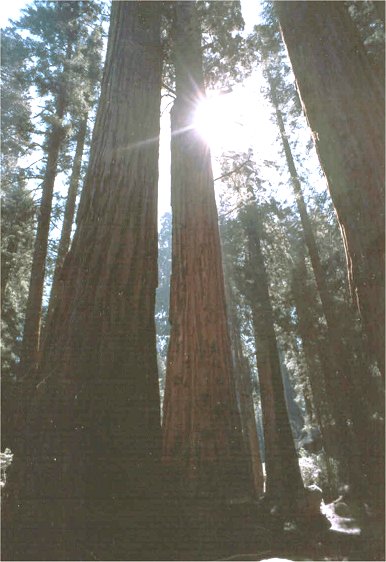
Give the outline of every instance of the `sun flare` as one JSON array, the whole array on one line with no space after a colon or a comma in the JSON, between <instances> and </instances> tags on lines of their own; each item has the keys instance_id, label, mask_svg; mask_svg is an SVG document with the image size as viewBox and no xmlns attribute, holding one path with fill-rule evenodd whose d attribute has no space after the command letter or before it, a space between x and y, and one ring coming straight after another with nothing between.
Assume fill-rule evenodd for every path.
<instances>
[{"instance_id":1,"label":"sun flare","mask_svg":"<svg viewBox=\"0 0 386 562\"><path fill-rule=\"evenodd\" d=\"M205 140L213 150L231 150L236 149L245 142L245 128L242 121L242 113L238 97L231 94L209 95L198 104L193 123L194 127Z\"/></svg>"},{"instance_id":2,"label":"sun flare","mask_svg":"<svg viewBox=\"0 0 386 562\"><path fill-rule=\"evenodd\" d=\"M265 153L268 146L275 142L276 135L275 128L270 120L271 109L262 97L258 86L252 85L248 79L241 85L236 85L230 93L207 92L206 96L197 106L193 126L206 141L211 149L217 156L227 151L246 152L251 146L256 151Z\"/></svg>"}]
</instances>

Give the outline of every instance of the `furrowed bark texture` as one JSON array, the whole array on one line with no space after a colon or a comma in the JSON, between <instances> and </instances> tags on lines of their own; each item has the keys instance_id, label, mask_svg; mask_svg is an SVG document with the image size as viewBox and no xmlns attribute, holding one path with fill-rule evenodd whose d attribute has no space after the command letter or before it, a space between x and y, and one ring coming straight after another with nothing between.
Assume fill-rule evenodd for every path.
<instances>
[{"instance_id":1,"label":"furrowed bark texture","mask_svg":"<svg viewBox=\"0 0 386 562\"><path fill-rule=\"evenodd\" d=\"M260 221L258 210L255 204L250 204L245 210L242 219L246 235L248 256L248 270L253 282L247 296L252 312L252 317L255 334L257 367L258 367L264 430L266 473L266 495L286 508L289 508L293 500L300 496L303 490L303 484L288 416L280 367L280 363L274 327L273 315L268 286L268 280L261 248Z\"/></svg>"},{"instance_id":2,"label":"furrowed bark texture","mask_svg":"<svg viewBox=\"0 0 386 562\"><path fill-rule=\"evenodd\" d=\"M194 2L176 2L174 40L177 96L172 112L171 174L173 222L171 301L170 321L171 327L165 390L163 432L163 458L165 463L177 471L193 494L207 492L219 497L234 496L241 487L245 489L245 480L242 476L247 473L233 378L231 350L227 322L221 254L210 154L207 146L192 127L195 105L204 94L202 67L200 30L196 19Z\"/></svg>"},{"instance_id":3,"label":"furrowed bark texture","mask_svg":"<svg viewBox=\"0 0 386 562\"><path fill-rule=\"evenodd\" d=\"M297 82L304 109L314 136L316 146L327 180L340 225L345 246L351 290L359 309L370 349L384 375L384 210L384 100L381 89L369 65L368 59L343 3L339 2L324 2L278 1L275 5Z\"/></svg>"},{"instance_id":4,"label":"furrowed bark texture","mask_svg":"<svg viewBox=\"0 0 386 562\"><path fill-rule=\"evenodd\" d=\"M160 26L160 4L156 2L113 2L108 48L100 102L93 136L89 168L81 199L75 236L61 273L61 287L44 348L35 399L30 411L22 454L15 467L13 487L10 481L9 495L13 500L13 526L3 529L7 552L23 559L86 559L152 559L154 551L152 519L159 510L149 503L156 495L156 467L159 463L161 442L154 314L157 279L157 207L158 151L161 69Z\"/></svg>"}]
</instances>

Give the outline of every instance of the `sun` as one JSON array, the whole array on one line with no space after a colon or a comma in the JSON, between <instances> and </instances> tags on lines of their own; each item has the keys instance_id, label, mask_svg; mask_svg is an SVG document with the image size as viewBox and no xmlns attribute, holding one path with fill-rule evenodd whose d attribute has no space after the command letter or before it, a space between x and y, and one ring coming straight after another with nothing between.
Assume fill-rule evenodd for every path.
<instances>
[{"instance_id":1,"label":"sun","mask_svg":"<svg viewBox=\"0 0 386 562\"><path fill-rule=\"evenodd\" d=\"M193 122L194 127L208 144L213 151L235 150L242 149L246 141L246 131L243 122L243 114L239 97L232 93L226 94L209 94L198 104Z\"/></svg>"}]
</instances>

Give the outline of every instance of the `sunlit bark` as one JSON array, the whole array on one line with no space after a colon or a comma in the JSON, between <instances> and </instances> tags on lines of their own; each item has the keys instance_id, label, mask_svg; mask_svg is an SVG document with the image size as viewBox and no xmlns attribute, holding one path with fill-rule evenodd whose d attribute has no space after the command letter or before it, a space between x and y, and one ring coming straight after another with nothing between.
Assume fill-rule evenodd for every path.
<instances>
[{"instance_id":1,"label":"sunlit bark","mask_svg":"<svg viewBox=\"0 0 386 562\"><path fill-rule=\"evenodd\" d=\"M197 103L204 94L200 30L196 18L194 2L175 2L174 46L176 74L176 98L172 112L171 176L172 188L173 234L170 319L171 327L165 390L163 433L163 459L167 465L176 469L185 481L187 489L191 485L193 491L213 493L218 497L234 496L240 488L245 488L245 458L242 452L242 438L232 368L231 350L227 324L221 254L210 154L207 145L192 127L193 114Z\"/></svg>"},{"instance_id":2,"label":"sunlit bark","mask_svg":"<svg viewBox=\"0 0 386 562\"><path fill-rule=\"evenodd\" d=\"M3 535L3 546L11 556L21 559L148 559L156 547L152 543L151 522L157 509L148 505L157 497L156 489L160 450L160 425L154 313L157 278L157 202L159 121L161 75L160 6L158 2L114 2L101 97L92 142L89 168L82 194L74 240L62 268L60 290L43 351L38 383L28 418L28 425L8 487L7 525Z\"/></svg>"}]
</instances>

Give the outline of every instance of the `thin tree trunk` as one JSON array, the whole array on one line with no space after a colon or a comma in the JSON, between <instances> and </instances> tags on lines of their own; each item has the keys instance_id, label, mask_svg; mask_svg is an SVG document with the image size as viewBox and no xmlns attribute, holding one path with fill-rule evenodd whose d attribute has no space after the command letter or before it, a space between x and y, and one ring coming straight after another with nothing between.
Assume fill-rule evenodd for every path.
<instances>
[{"instance_id":1,"label":"thin tree trunk","mask_svg":"<svg viewBox=\"0 0 386 562\"><path fill-rule=\"evenodd\" d=\"M7 286L9 281L11 277L12 269L12 258L9 256L14 256L17 252L19 244L19 240L17 236L12 236L9 240L6 250L4 250L4 253L9 255L4 259L2 260L1 267L1 302L4 306ZM3 250L4 248L4 240L3 242Z\"/></svg>"},{"instance_id":2,"label":"thin tree trunk","mask_svg":"<svg viewBox=\"0 0 386 562\"><path fill-rule=\"evenodd\" d=\"M157 197L162 51L160 41L160 2L113 2L102 91L92 142L89 167L80 203L74 241L62 267L62 283L42 354L39 376L22 449L13 471L13 482L9 481L6 530L3 523L3 546L15 559L151 559L158 546L156 519L160 508L154 505L159 495L157 471L160 461L160 415L154 314L157 279Z\"/></svg>"},{"instance_id":3,"label":"thin tree trunk","mask_svg":"<svg viewBox=\"0 0 386 562\"><path fill-rule=\"evenodd\" d=\"M280 1L275 4L306 114L315 139L316 147L325 173L344 239L351 290L360 312L369 347L384 375L384 186L384 102L382 92L371 69L365 52L343 3L339 2L322 2Z\"/></svg>"},{"instance_id":4,"label":"thin tree trunk","mask_svg":"<svg viewBox=\"0 0 386 562\"><path fill-rule=\"evenodd\" d=\"M167 366L163 422L163 458L165 464L177 471L184 483L185 490L191 490L192 494L213 494L215 498L233 497L250 490L250 481L246 482L247 468L245 461L232 367L231 349L227 323L221 253L210 153L204 141L192 127L195 105L204 97L200 30L196 18L194 2L175 2L174 42L177 96L172 111L171 175L173 222L171 295L170 313L171 329Z\"/></svg>"},{"instance_id":5,"label":"thin tree trunk","mask_svg":"<svg viewBox=\"0 0 386 562\"><path fill-rule=\"evenodd\" d=\"M20 373L23 378L35 379L40 341L40 333L42 309L42 303L45 272L53 197L53 191L57 170L59 154L63 138L63 130L61 125L53 125L48 134L47 143L47 162L42 187L42 197L39 210L37 228L34 246L31 273L25 319L20 361ZM65 110L63 97L59 96L55 117L60 122L63 118Z\"/></svg>"},{"instance_id":6,"label":"thin tree trunk","mask_svg":"<svg viewBox=\"0 0 386 562\"><path fill-rule=\"evenodd\" d=\"M75 214L76 199L78 194L79 185L82 160L87 129L87 115L80 121L77 137L75 154L73 162L69 187L66 202L61 233L58 249L51 291L46 323L49 329L50 320L56 303L59 288L60 276L65 257L70 247L71 235Z\"/></svg>"},{"instance_id":7,"label":"thin tree trunk","mask_svg":"<svg viewBox=\"0 0 386 562\"><path fill-rule=\"evenodd\" d=\"M320 429L327 458L327 469L330 492L337 492L337 479L333 475L333 470L330 464L330 457L338 459L342 464L342 471L340 478L344 480L344 475L347 471L347 458L341 458L345 450L339 444L336 430L332 434L331 427L330 401L326 391L326 360L321 355L323 349L318 343L321 337L315 325L313 315L316 305L307 286L307 274L305 261L303 253L298 252L297 262L293 272L291 287L291 291L294 298L298 320L297 324L307 365L307 367L317 422Z\"/></svg>"},{"instance_id":8,"label":"thin tree trunk","mask_svg":"<svg viewBox=\"0 0 386 562\"><path fill-rule=\"evenodd\" d=\"M285 129L284 121L279 106L274 83L269 71L267 72L270 88L271 99L274 107L288 167L303 229L304 237L309 254L327 326L327 338L331 352L329 358L330 367L325 373L333 414L341 434L342 450L346 451L348 472L352 484L358 491L362 489L364 481L363 473L367 474L369 469L367 465L373 454L369 447L369 436L372 432L369 426L370 412L366 397L368 393L368 388L372 386L372 381L364 381L362 373L357 374L356 368L350 362L346 346L342 343L343 336L339 326L339 321L334 310L334 305L328 289L311 223L304 199L300 182ZM353 455L355 444L350 426L353 422L354 431L362 458L360 466L356 466L360 458L359 454Z\"/></svg>"},{"instance_id":9,"label":"thin tree trunk","mask_svg":"<svg viewBox=\"0 0 386 562\"><path fill-rule=\"evenodd\" d=\"M250 204L245 210L243 221L247 239L248 263L248 274L253 282L247 296L252 312L252 316L255 335L256 355L259 377L263 417L265 449L266 477L266 493L268 497L277 502L286 510L290 508L291 503L299 497L303 490L303 484L288 416L280 367L280 363L274 327L273 315L268 286L268 280L261 248L261 241L258 209L255 204Z\"/></svg>"},{"instance_id":10,"label":"thin tree trunk","mask_svg":"<svg viewBox=\"0 0 386 562\"><path fill-rule=\"evenodd\" d=\"M256 416L253 402L251 378L251 374L248 361L244 355L240 332L241 328L233 298L232 291L229 282L226 282L226 291L228 316L230 320L230 329L234 362L234 366L236 387L240 411L240 416L245 446L248 453L256 496L261 496L264 491L264 476L262 467L260 449L256 423ZM226 267L224 271L226 278Z\"/></svg>"}]
</instances>

